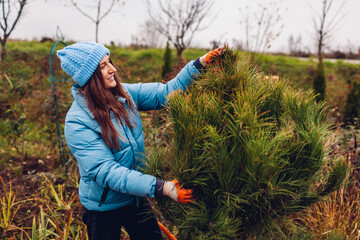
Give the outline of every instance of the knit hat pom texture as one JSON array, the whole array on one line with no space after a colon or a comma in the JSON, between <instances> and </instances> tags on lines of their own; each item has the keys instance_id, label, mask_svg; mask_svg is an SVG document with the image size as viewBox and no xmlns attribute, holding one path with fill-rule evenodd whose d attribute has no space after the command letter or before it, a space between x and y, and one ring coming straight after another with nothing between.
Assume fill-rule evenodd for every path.
<instances>
[{"instance_id":1,"label":"knit hat pom texture","mask_svg":"<svg viewBox=\"0 0 360 240\"><path fill-rule=\"evenodd\" d=\"M64 49L57 51L57 55L61 61L61 65L62 69L72 77L74 81L78 83L81 87L85 85L90 78L94 72L98 65L101 60L106 54L110 56L109 50L101 44L97 43L89 42L80 42L65 47Z\"/></svg>"}]
</instances>

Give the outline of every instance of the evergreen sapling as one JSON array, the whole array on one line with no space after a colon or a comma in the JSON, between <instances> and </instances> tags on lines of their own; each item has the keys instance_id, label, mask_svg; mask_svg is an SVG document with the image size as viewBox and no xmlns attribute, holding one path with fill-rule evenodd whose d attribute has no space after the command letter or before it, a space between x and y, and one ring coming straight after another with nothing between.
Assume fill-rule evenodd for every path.
<instances>
[{"instance_id":1,"label":"evergreen sapling","mask_svg":"<svg viewBox=\"0 0 360 240\"><path fill-rule=\"evenodd\" d=\"M164 58L164 64L162 68L162 76L163 78L169 73L172 71L171 62L171 51L169 42L168 41L165 49Z\"/></svg>"},{"instance_id":2,"label":"evergreen sapling","mask_svg":"<svg viewBox=\"0 0 360 240\"><path fill-rule=\"evenodd\" d=\"M317 101L323 101L325 100L326 90L326 80L324 66L324 65L322 61L318 63L316 70L315 79L314 77L313 86L314 90L317 95L316 98Z\"/></svg>"},{"instance_id":3,"label":"evergreen sapling","mask_svg":"<svg viewBox=\"0 0 360 240\"><path fill-rule=\"evenodd\" d=\"M162 179L178 179L185 188L196 188L197 200L189 204L179 204L167 198L158 199L158 207L164 218L177 227L179 239L233 239L246 238L253 235L259 230L270 229L270 225L280 217L303 209L340 187L347 173L347 164L341 159L334 159L330 162L325 161L326 148L324 144L331 134L324 103L315 101L315 95L310 92L300 92L291 87L286 80L266 76L256 69L249 56L228 50L218 64L210 68L197 79L187 92L178 92L169 97L168 107L169 133L169 142L166 149L149 158L148 172Z\"/></svg>"}]
</instances>

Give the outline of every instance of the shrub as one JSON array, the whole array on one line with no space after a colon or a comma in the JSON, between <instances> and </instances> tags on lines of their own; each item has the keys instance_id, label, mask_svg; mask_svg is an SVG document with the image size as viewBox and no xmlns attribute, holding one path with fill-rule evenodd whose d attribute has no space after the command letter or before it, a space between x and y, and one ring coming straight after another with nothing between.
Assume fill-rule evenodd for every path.
<instances>
[{"instance_id":1,"label":"shrub","mask_svg":"<svg viewBox=\"0 0 360 240\"><path fill-rule=\"evenodd\" d=\"M317 67L313 84L314 92L317 94L316 99L318 101L324 101L325 99L325 93L326 83L324 67L323 63L319 63L317 66Z\"/></svg>"},{"instance_id":2,"label":"shrub","mask_svg":"<svg viewBox=\"0 0 360 240\"><path fill-rule=\"evenodd\" d=\"M184 188L195 188L199 198L191 204L181 205L169 199L158 199L159 208L165 218L177 226L180 239L236 239L248 237L272 228L275 219L303 209L339 187L345 178L347 166L343 161L324 162L325 150L324 143L329 137L329 126L323 103L317 103L312 92L300 92L293 89L286 80L266 76L255 69L254 65L247 55L233 55L228 52L221 65L211 68L195 82L187 93L176 93L171 96L168 109L171 126L168 149L163 155L157 153L152 163L149 159L149 173L164 179L179 179Z\"/></svg>"},{"instance_id":3,"label":"shrub","mask_svg":"<svg viewBox=\"0 0 360 240\"><path fill-rule=\"evenodd\" d=\"M167 43L164 55L164 62L162 70L162 75L160 75L164 78L166 75L167 74L171 72L172 71L171 62L171 51L170 46L168 41Z\"/></svg>"},{"instance_id":4,"label":"shrub","mask_svg":"<svg viewBox=\"0 0 360 240\"><path fill-rule=\"evenodd\" d=\"M360 107L360 83L356 82L356 80L354 80L349 87L350 87L350 91L347 97L346 104L344 108L344 121L355 125L356 119L359 119Z\"/></svg>"}]
</instances>

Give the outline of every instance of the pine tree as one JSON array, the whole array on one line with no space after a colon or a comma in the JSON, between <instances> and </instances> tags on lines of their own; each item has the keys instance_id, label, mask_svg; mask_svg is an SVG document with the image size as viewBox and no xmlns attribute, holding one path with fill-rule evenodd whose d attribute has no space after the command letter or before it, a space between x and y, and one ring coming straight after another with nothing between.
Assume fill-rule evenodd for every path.
<instances>
[{"instance_id":1,"label":"pine tree","mask_svg":"<svg viewBox=\"0 0 360 240\"><path fill-rule=\"evenodd\" d=\"M350 91L347 97L346 104L344 108L344 121L349 123L354 124L356 123L355 119L360 117L360 83L359 83L355 80L351 83L350 87ZM357 122L358 125L360 123L358 122Z\"/></svg>"},{"instance_id":2,"label":"pine tree","mask_svg":"<svg viewBox=\"0 0 360 240\"><path fill-rule=\"evenodd\" d=\"M325 99L326 80L325 76L324 65L322 61L321 60L317 66L315 78L313 83L313 87L316 94L319 94L316 96L316 100L319 101L324 101Z\"/></svg>"},{"instance_id":3,"label":"pine tree","mask_svg":"<svg viewBox=\"0 0 360 240\"><path fill-rule=\"evenodd\" d=\"M168 41L167 43L164 55L164 64L162 70L162 77L164 78L166 75L167 74L171 72L172 71L171 62L171 51L170 46Z\"/></svg>"},{"instance_id":4,"label":"pine tree","mask_svg":"<svg viewBox=\"0 0 360 240\"><path fill-rule=\"evenodd\" d=\"M177 226L179 239L240 239L250 236L259 230L269 229L274 220L280 217L303 209L339 187L345 178L347 167L344 161L334 160L330 163L324 161L325 151L324 143L328 138L330 133L324 103L317 103L313 94L309 92L300 92L293 89L286 80L271 78L256 70L255 66L246 55L234 54L229 49L219 65L209 69L202 74L188 91L175 93L169 99L168 111L171 130L167 149L160 153L150 156L148 172L162 179L178 179L185 188L195 188L198 196L196 201L187 205L177 203L167 198L158 199L158 207L165 219Z\"/></svg>"}]
</instances>

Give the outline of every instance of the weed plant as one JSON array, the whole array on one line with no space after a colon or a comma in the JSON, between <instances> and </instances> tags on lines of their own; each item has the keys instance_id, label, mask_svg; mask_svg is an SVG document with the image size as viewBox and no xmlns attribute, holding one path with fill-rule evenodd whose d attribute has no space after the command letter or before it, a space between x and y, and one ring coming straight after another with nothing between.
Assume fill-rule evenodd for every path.
<instances>
[{"instance_id":1,"label":"weed plant","mask_svg":"<svg viewBox=\"0 0 360 240\"><path fill-rule=\"evenodd\" d=\"M9 190L7 187L5 183L1 177L0 176L1 185L3 189L3 193L4 192L0 198L0 230L0 234L17 229L17 227L13 224L15 216L18 211L20 207L22 202L20 201L16 201L16 196L13 191L12 186L10 181L10 185Z\"/></svg>"},{"instance_id":2,"label":"weed plant","mask_svg":"<svg viewBox=\"0 0 360 240\"><path fill-rule=\"evenodd\" d=\"M360 195L359 194L359 189L354 185L352 185L347 188L344 188L332 194L323 201L312 205L311 207L293 217L292 221L296 222L304 226L318 239L334 239L329 237L331 235L335 235L339 236L338 239L359 239L360 235L359 225L360 223L360 217L358 213Z\"/></svg>"}]
</instances>

